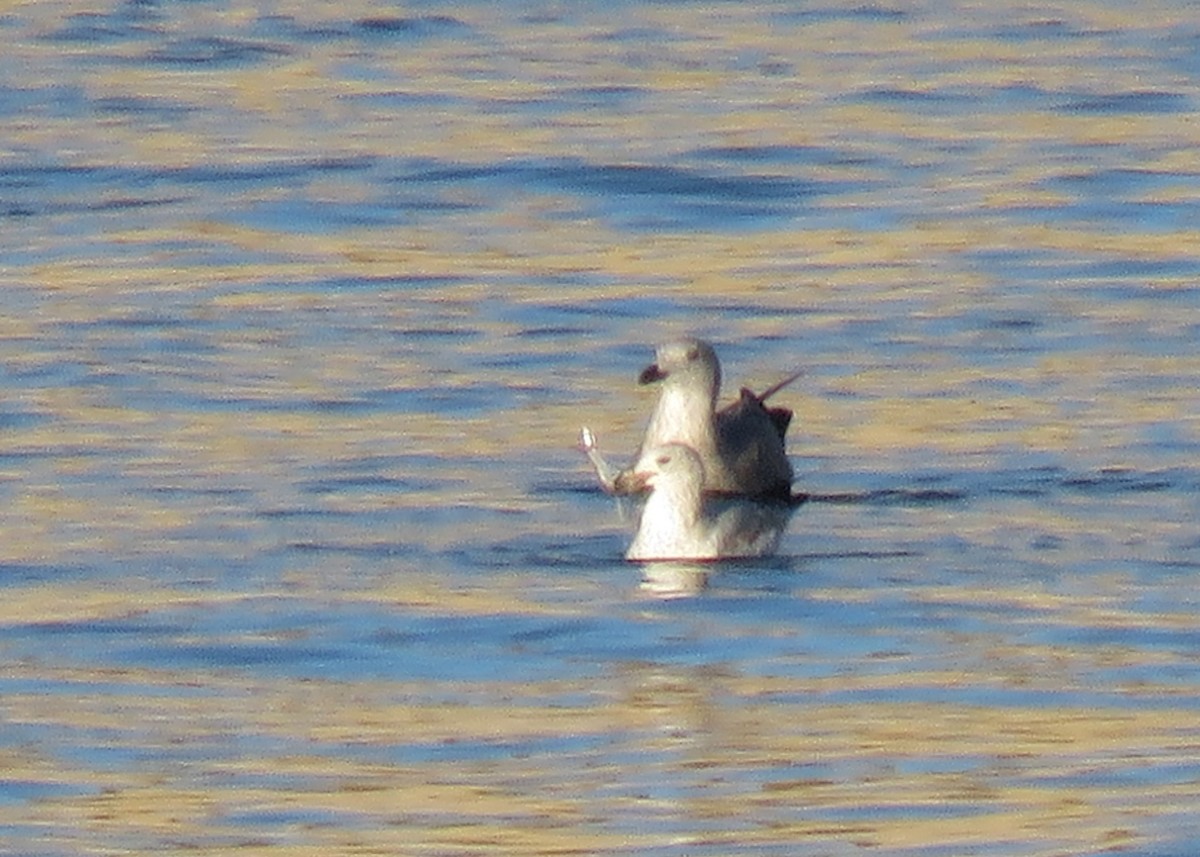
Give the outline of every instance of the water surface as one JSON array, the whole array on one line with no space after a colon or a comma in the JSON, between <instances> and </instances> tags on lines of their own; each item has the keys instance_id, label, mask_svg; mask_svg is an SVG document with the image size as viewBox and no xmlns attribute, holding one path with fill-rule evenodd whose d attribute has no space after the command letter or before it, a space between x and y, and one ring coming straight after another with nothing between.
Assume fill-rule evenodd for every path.
<instances>
[{"instance_id":1,"label":"water surface","mask_svg":"<svg viewBox=\"0 0 1200 857\"><path fill-rule=\"evenodd\" d=\"M358 3L16 4L0 15L7 60L0 69L0 286L0 828L17 854L246 853L777 855L1184 855L1199 833L1200 633L1198 490L1200 339L1200 28L1188 3L1095 3L1068 4L608 4L603 7ZM653 396L633 382L657 341L688 331L716 341L730 382L763 388L798 367L806 375L778 399L796 411L791 447L800 488L811 493L774 559L699 568L623 564L628 530L572 445L585 421L614 459L632 454Z\"/></svg>"}]
</instances>

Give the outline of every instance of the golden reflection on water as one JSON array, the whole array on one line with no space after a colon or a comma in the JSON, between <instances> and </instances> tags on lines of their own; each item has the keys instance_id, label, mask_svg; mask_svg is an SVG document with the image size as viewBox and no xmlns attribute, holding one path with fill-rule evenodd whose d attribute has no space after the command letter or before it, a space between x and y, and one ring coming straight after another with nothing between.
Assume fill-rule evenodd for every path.
<instances>
[{"instance_id":1,"label":"golden reflection on water","mask_svg":"<svg viewBox=\"0 0 1200 857\"><path fill-rule=\"evenodd\" d=\"M238 831L239 814L292 813L310 851L320 848L449 849L473 846L498 854L551 853L563 848L597 851L661 847L677 839L673 828L704 827L703 841L728 846L782 842L895 849L1039 844L1042 850L1109 847L1136 842L1136 826L1190 806L1191 788L1147 782L1115 804L1106 773L1130 765L1162 765L1195 752L1195 718L1181 710L1031 709L909 702L842 705L821 703L823 692L890 688L862 676L815 682L757 678L713 668L675 671L633 663L596 686L482 684L469 703L430 701L428 685L228 680L216 675L195 675L180 689L180 677L148 671L51 672L21 670L15 675L76 685L70 696L10 693L3 702L7 724L107 734L108 750L154 754L188 746L210 750L173 772L74 768L29 747L5 750L6 778L65 786L83 792L24 807L0 806L2 822L48 826L59 844L90 848L103 841L139 843L166 837L181 847L222 850L202 844L225 831L252 853L296 848ZM397 740L435 754L470 744L534 746L500 760L433 762L392 758ZM965 671L908 675L900 686L933 688L978 682L980 676ZM656 781L691 784L681 796L654 795ZM634 829L618 835L607 828L624 817ZM257 756L252 747L282 747L282 755ZM539 702L586 694L584 703ZM228 785L260 778L264 786ZM562 741L564 750L537 751ZM831 777L831 767L854 775ZM133 693L113 695L125 683Z\"/></svg>"},{"instance_id":2,"label":"golden reflection on water","mask_svg":"<svg viewBox=\"0 0 1200 857\"><path fill-rule=\"evenodd\" d=\"M865 7L799 22L762 4L657 6L508 19L483 6L449 9L472 32L424 42L307 39L270 61L201 68L147 61L157 36L97 44L50 39L79 9L20 3L5 17L14 88L48 96L56 80L90 105L126 99L180 110L179 118L2 113L7 145L34 163L158 170L150 207L105 213L122 189L56 190L50 213L7 219L17 256L0 273L15 310L0 315L0 358L13 377L5 405L31 418L0 433L0 562L4 562L0 785L33 788L34 799L0 799L0 826L48 852L551 854L768 850L1056 854L1143 848L1196 815L1194 769L1200 723L1187 670L1195 600L1162 594L1196 511L1180 487L1149 516L1144 498L951 503L886 512L864 505L813 504L798 514L786 551L802 556L777 599L872 608L903 597L934 618L1008 612L980 631L909 628L941 657L910 655L883 638L877 651L843 655L797 644L777 672L727 656L692 665L613 655L597 677L512 679L529 653L510 642L486 681L294 675L266 666L127 665L119 652L159 617L191 617L139 645L300 647L313 628L221 628L226 611L298 599L330 609L380 605L395 617L581 621L624 609L628 627L657 627L684 596L723 602L721 571L620 565L621 529L604 503L556 489L587 479L571 444L586 420L612 453L633 451L648 401L625 357L684 330L757 346L730 368L730 380L762 388L801 361L810 374L790 392L804 489L836 477L909 475L932 462L956 473L992 473L1005 456L1044 456L1073 473L1152 472L1193 466L1200 355L1152 348L1196 330L1189 295L1200 231L1187 214L1159 222L1077 215L1074 180L1108 170L1161 178L1122 204L1196 206L1200 135L1193 110L1102 113L1064 106L1089 95L1179 94L1192 107L1199 93L1188 67L1156 65L1144 45L1193 26L1188 4L933 7L875 16ZM738 147L839 153L805 174L824 188L803 218L626 228L571 187L456 185L435 198L466 213L335 225L247 216L298 197L369 212L410 188L314 168L268 183L237 180L236 171L341 158L389 165L650 164ZM192 3L169 10L170 36L246 33L258 13ZM276 3L273 14L316 28L380 15L374 4ZM524 109L604 86L631 92L627 108ZM981 105L974 92L1058 93L1059 108ZM548 546L506 567L430 567L490 559L524 537ZM786 639L805 624L762 621L698 629ZM1076 37L1007 39L996 28L1059 21ZM555 336L532 337L563 304L592 311ZM1103 276L1073 270L1111 262L1164 263L1155 273ZM365 461L386 482L343 490L336 480ZM918 100L859 97L894 90L964 103L930 110ZM192 167L231 171L207 185L171 177ZM979 312L1033 331L1024 339L972 319ZM447 411L436 398L478 392L483 404ZM846 566L837 547L899 558ZM975 261L988 252L1027 266L1012 273ZM620 315L649 296L662 315ZM1105 691L1094 706L1055 693ZM403 406L354 409L382 393ZM1169 425L1174 452L1146 440ZM258 568L282 552L288 564L278 575ZM947 542L974 551L959 570ZM1005 363L1029 339L1043 351ZM563 365L564 352L607 359ZM562 655L585 673L590 653ZM440 328L469 338L422 339ZM1060 547L1029 556L1037 538ZM859 578L820 578L828 566Z\"/></svg>"}]
</instances>

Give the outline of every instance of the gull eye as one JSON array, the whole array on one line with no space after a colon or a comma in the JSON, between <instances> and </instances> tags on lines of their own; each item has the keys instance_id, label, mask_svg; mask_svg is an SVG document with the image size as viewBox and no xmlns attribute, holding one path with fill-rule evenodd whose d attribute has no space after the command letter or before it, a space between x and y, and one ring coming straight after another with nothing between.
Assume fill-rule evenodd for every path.
<instances>
[{"instance_id":1,"label":"gull eye","mask_svg":"<svg viewBox=\"0 0 1200 857\"><path fill-rule=\"evenodd\" d=\"M656 463L660 466L664 466L670 463L671 459L670 455L663 455L656 458Z\"/></svg>"},{"instance_id":2,"label":"gull eye","mask_svg":"<svg viewBox=\"0 0 1200 857\"><path fill-rule=\"evenodd\" d=\"M687 361L693 361L698 359L699 353L698 348L692 347L687 351L686 356Z\"/></svg>"}]
</instances>

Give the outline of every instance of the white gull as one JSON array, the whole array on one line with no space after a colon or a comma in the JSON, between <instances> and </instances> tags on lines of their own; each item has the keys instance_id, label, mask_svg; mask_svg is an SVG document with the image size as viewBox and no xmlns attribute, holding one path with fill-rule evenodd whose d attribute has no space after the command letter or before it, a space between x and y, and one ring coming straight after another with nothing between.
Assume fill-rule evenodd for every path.
<instances>
[{"instance_id":1,"label":"white gull","mask_svg":"<svg viewBox=\"0 0 1200 857\"><path fill-rule=\"evenodd\" d=\"M661 394L652 414L638 455L664 444L677 443L687 445L699 456L705 473L704 491L790 501L793 471L786 454L785 437L793 412L784 408L769 408L764 404L769 397L800 376L794 374L759 395L743 387L737 401L717 411L722 372L715 351L709 343L693 338L686 338L660 345L656 350L656 361L639 375L639 384L662 382ZM581 448L587 453L604 488L616 494L634 493L627 472L618 473L599 455L591 431L584 427Z\"/></svg>"},{"instance_id":2,"label":"white gull","mask_svg":"<svg viewBox=\"0 0 1200 857\"><path fill-rule=\"evenodd\" d=\"M627 472L630 490L650 490L642 509L636 534L625 556L634 561L670 560L710 560L727 558L767 556L775 552L794 507L790 501L757 500L704 493L705 471L700 457L690 448L681 444L664 444L645 450L635 465Z\"/></svg>"}]
</instances>

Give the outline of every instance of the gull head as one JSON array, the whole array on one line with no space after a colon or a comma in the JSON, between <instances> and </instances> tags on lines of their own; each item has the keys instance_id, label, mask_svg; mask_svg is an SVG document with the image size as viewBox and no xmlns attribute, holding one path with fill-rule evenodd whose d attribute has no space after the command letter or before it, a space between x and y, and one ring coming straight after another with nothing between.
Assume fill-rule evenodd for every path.
<instances>
[{"instance_id":1,"label":"gull head","mask_svg":"<svg viewBox=\"0 0 1200 857\"><path fill-rule=\"evenodd\" d=\"M685 338L660 345L656 350L655 362L643 370L638 379L642 385L662 381L669 385L703 391L715 399L718 394L721 380L719 363L713 347L707 342L692 338Z\"/></svg>"},{"instance_id":2,"label":"gull head","mask_svg":"<svg viewBox=\"0 0 1200 857\"><path fill-rule=\"evenodd\" d=\"M667 443L644 451L633 468L618 476L618 482L632 493L648 490L653 492L660 491L680 495L694 495L698 501L705 479L704 467L698 455L688 446L676 443Z\"/></svg>"}]
</instances>

